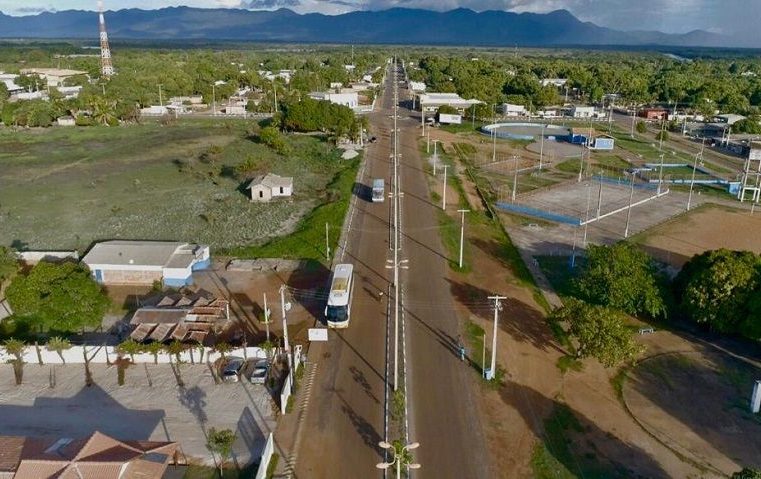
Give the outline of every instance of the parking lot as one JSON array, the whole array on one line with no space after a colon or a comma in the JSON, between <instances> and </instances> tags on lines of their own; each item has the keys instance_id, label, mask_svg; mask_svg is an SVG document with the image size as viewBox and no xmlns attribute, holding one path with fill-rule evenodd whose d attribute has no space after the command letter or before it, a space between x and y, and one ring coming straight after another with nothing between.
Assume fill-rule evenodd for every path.
<instances>
[{"instance_id":1,"label":"parking lot","mask_svg":"<svg viewBox=\"0 0 761 479\"><path fill-rule=\"evenodd\" d=\"M173 365L135 364L125 370L124 385L119 386L117 367L100 364L90 364L93 385L88 387L85 382L85 369L82 364L50 366L25 365L23 384L16 387L11 365L2 364L0 368L0 431L5 435L83 437L96 430L120 439L147 439L159 441L177 441L188 462L214 464L213 459L205 446L205 431L212 427L219 429L230 428L236 432L237 437L233 450L233 461L242 465L258 458L263 450L267 435L275 426L273 404L264 386L245 382L216 384L210 366L181 364L178 371Z\"/></svg>"}]
</instances>

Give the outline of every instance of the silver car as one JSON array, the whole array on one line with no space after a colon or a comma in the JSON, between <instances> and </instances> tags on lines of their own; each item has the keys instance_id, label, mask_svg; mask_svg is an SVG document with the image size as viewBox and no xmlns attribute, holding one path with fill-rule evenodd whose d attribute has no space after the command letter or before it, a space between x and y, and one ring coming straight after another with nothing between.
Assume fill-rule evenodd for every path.
<instances>
[{"instance_id":1,"label":"silver car","mask_svg":"<svg viewBox=\"0 0 761 479\"><path fill-rule=\"evenodd\" d=\"M245 360L241 357L231 356L233 357L228 357L226 361L222 370L222 380L225 382L238 382L241 370L245 364Z\"/></svg>"},{"instance_id":2,"label":"silver car","mask_svg":"<svg viewBox=\"0 0 761 479\"><path fill-rule=\"evenodd\" d=\"M249 365L247 376L250 382L256 384L263 384L265 383L269 373L269 361L266 359L260 359L253 362Z\"/></svg>"}]
</instances>

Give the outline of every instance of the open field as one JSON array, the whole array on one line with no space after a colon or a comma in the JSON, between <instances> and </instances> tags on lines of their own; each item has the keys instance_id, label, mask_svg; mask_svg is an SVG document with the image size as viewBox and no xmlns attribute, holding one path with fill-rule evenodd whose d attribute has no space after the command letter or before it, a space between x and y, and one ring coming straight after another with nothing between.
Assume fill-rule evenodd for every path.
<instances>
[{"instance_id":1,"label":"open field","mask_svg":"<svg viewBox=\"0 0 761 479\"><path fill-rule=\"evenodd\" d=\"M339 153L322 139L306 136L288 136L291 152L283 157L255 141L247 131L256 124L237 121L213 120L191 120L165 125L153 123L115 128L58 129L0 132L0 244L11 244L18 248L73 249L85 250L93 241L115 238L195 241L221 248L258 244L294 230L300 218L317 205L332 201L325 189L337 174L353 164L340 160ZM247 179L265 171L295 177L293 200L264 204L250 204L243 188ZM234 168L248 159L249 169L239 174Z\"/></svg>"},{"instance_id":2,"label":"open field","mask_svg":"<svg viewBox=\"0 0 761 479\"><path fill-rule=\"evenodd\" d=\"M753 215L746 211L710 204L683 215L637 236L633 240L640 244L647 252L660 261L679 268L694 255L710 250L722 248L737 250L745 250L761 253L761 213Z\"/></svg>"}]
</instances>

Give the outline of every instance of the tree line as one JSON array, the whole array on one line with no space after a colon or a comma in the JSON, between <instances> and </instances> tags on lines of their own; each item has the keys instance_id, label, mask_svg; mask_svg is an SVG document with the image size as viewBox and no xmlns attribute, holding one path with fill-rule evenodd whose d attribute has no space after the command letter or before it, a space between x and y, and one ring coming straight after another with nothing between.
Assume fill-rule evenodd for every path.
<instances>
[{"instance_id":1,"label":"tree line","mask_svg":"<svg viewBox=\"0 0 761 479\"><path fill-rule=\"evenodd\" d=\"M753 340L761 339L761 255L745 251L715 250L696 255L686 263L679 274L672 280L659 270L653 259L637 247L626 241L610 246L590 245L584 263L568 289L569 297L563 307L556 310L548 317L552 324L566 324L567 333L577 341L573 351L577 358L596 357L604 366L611 366L634 358L640 352L626 326L627 316L660 320L684 320L713 331L741 336Z\"/></svg>"}]
</instances>

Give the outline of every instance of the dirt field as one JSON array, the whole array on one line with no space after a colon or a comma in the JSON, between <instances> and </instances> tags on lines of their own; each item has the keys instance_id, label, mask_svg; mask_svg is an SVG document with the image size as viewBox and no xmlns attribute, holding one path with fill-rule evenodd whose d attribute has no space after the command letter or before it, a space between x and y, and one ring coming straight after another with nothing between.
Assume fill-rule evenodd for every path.
<instances>
[{"instance_id":1,"label":"dirt field","mask_svg":"<svg viewBox=\"0 0 761 479\"><path fill-rule=\"evenodd\" d=\"M723 248L738 250L745 250L761 253L761 211L753 215L746 211L711 205L695 210L657 227L635 239L652 255L660 261L679 268L694 255L709 250Z\"/></svg>"},{"instance_id":2,"label":"dirt field","mask_svg":"<svg viewBox=\"0 0 761 479\"><path fill-rule=\"evenodd\" d=\"M259 243L271 237L287 234L304 214L323 200L326 186L338 171L347 166L332 147L319 139L305 136L288 137L294 152L283 157L249 138L247 122L187 120L167 126L151 123L113 128L46 129L13 132L6 130L0 131L0 244L13 246L18 249L77 249L84 252L93 241L118 238L133 239L178 240L208 244L214 247L229 247ZM248 178L267 172L296 177L292 200L258 204L249 201L243 188ZM238 174L235 167L246 160L251 164L250 171Z\"/></svg>"}]
</instances>

